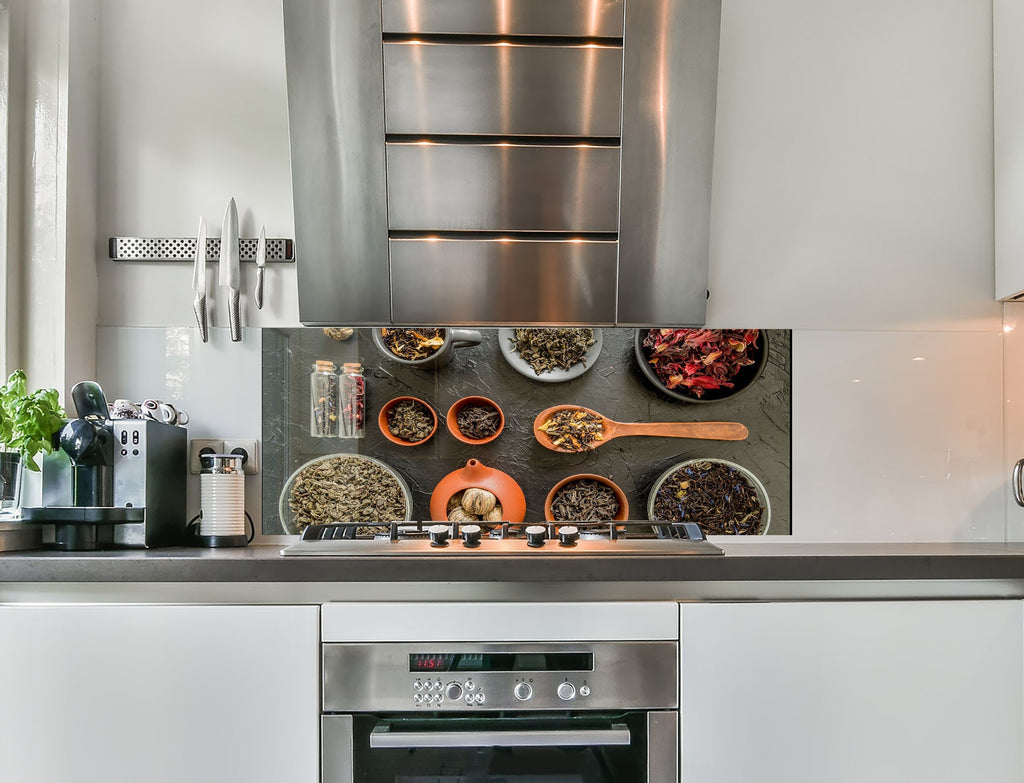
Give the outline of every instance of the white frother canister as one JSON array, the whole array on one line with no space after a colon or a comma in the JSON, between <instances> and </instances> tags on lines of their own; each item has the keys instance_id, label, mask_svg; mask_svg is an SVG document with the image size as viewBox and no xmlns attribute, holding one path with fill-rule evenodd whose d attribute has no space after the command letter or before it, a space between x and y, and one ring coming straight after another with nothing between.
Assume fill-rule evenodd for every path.
<instances>
[{"instance_id":1,"label":"white frother canister","mask_svg":"<svg viewBox=\"0 0 1024 783\"><path fill-rule=\"evenodd\" d=\"M199 535L202 542L209 546L244 546L248 543L246 535L245 490L242 455L233 454L203 454L200 458L201 465L200 478L200 497L202 510L199 529Z\"/></svg>"}]
</instances>

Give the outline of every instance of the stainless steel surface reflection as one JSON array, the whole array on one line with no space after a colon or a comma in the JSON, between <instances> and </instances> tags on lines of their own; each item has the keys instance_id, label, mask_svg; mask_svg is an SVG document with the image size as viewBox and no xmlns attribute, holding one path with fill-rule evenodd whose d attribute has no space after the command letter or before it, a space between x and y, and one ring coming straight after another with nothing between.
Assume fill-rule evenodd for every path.
<instances>
[{"instance_id":1,"label":"stainless steel surface reflection","mask_svg":"<svg viewBox=\"0 0 1024 783\"><path fill-rule=\"evenodd\" d=\"M438 33L561 36L618 37L622 35L623 0L516 0L512 3L508 0L382 0L384 32L434 34Z\"/></svg>"},{"instance_id":2,"label":"stainless steel surface reflection","mask_svg":"<svg viewBox=\"0 0 1024 783\"><path fill-rule=\"evenodd\" d=\"M386 131L393 134L453 134L618 137L620 133L620 110L622 67L622 47L590 45L552 46L503 43L460 44L452 43L390 42L384 44L385 107Z\"/></svg>"},{"instance_id":3,"label":"stainless steel surface reflection","mask_svg":"<svg viewBox=\"0 0 1024 783\"><path fill-rule=\"evenodd\" d=\"M295 220L299 311L305 324L336 322L342 316L351 324L387 323L391 318L390 308L383 125L383 66L380 54L380 7L374 3L324 0L303 0L283 4L292 181Z\"/></svg>"},{"instance_id":4,"label":"stainless steel surface reflection","mask_svg":"<svg viewBox=\"0 0 1024 783\"><path fill-rule=\"evenodd\" d=\"M721 0L628 0L624 44L624 84L622 142L623 179L619 236L620 281L617 322L624 325L699 325L705 320L713 153L717 94L717 76Z\"/></svg>"},{"instance_id":5,"label":"stainless steel surface reflection","mask_svg":"<svg viewBox=\"0 0 1024 783\"><path fill-rule=\"evenodd\" d=\"M615 305L616 267L616 244L610 241L593 241L394 239L391 243L394 318L396 323L418 324L429 322L433 307L441 306L446 314L446 324L469 324L483 321L516 324L522 321L560 323L599 323L607 320ZM424 291L432 291L431 299L424 298Z\"/></svg>"},{"instance_id":6,"label":"stainless steel surface reflection","mask_svg":"<svg viewBox=\"0 0 1024 783\"><path fill-rule=\"evenodd\" d=\"M387 168L389 223L391 230L443 231L616 232L618 219L619 150L614 147L478 144L388 143Z\"/></svg>"}]
</instances>

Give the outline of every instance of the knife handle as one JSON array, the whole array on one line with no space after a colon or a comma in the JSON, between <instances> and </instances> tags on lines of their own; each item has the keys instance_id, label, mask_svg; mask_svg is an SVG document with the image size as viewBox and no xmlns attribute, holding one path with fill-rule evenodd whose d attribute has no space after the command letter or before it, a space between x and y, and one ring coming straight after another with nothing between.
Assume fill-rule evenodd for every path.
<instances>
[{"instance_id":1,"label":"knife handle","mask_svg":"<svg viewBox=\"0 0 1024 783\"><path fill-rule=\"evenodd\" d=\"M208 326L206 308L206 302L205 297L197 294L193 302L194 310L202 342L208 342Z\"/></svg>"},{"instance_id":2,"label":"knife handle","mask_svg":"<svg viewBox=\"0 0 1024 783\"><path fill-rule=\"evenodd\" d=\"M262 266L258 266L256 272L256 281L254 295L254 301L257 309L262 309L264 292L264 274L265 270Z\"/></svg>"},{"instance_id":3,"label":"knife handle","mask_svg":"<svg viewBox=\"0 0 1024 783\"><path fill-rule=\"evenodd\" d=\"M241 341L240 308L240 293L237 289L230 292L229 307L229 322L231 337L231 341L236 342Z\"/></svg>"}]
</instances>

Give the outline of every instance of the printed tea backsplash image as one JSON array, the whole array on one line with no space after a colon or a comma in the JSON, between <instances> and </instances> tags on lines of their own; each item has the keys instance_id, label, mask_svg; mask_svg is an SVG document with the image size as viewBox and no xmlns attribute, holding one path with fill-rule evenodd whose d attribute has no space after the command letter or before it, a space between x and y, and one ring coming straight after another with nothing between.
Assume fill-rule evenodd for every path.
<instances>
[{"instance_id":1,"label":"printed tea backsplash image","mask_svg":"<svg viewBox=\"0 0 1024 783\"><path fill-rule=\"evenodd\" d=\"M501 344L514 330L480 329L481 342L453 350L450 362L436 369L422 369L394 361L373 341L373 329L332 330L333 336L318 328L263 329L263 534L285 534L278 508L283 487L295 471L314 458L335 454L360 454L382 462L403 480L412 494L411 520L428 520L431 495L440 480L472 459L507 473L521 486L526 498L528 521L543 521L545 498L556 483L573 474L594 474L611 480L623 491L631 520L648 519L648 499L660 477L680 462L704 458L728 461L748 470L762 484L772 511L768 535L791 534L791 333L787 330L762 330L769 350L762 367L737 367L754 378L749 387L734 396L707 402L692 402L672 397L655 387L656 376L639 365L636 348L638 330L627 328L594 329L597 344L587 354L586 367L563 373L567 380L545 383L512 366L517 356ZM534 420L543 409L559 405L580 405L616 422L739 422L750 432L745 439L731 441L660 437L620 437L589 450L563 454L546 449L534 436ZM313 437L310 433L311 374L317 361L331 361L339 370L345 363L360 362L365 383L364 438ZM451 433L445 421L451 405L466 397L486 398L500 407L505 423L492 440L474 444ZM412 397L431 407L438 422L433 434L411 443L385 437L377 423L382 409L397 397ZM417 406L403 406L396 427L419 432L434 418ZM471 417L493 416L486 406ZM750 493L738 493L750 505Z\"/></svg>"}]
</instances>

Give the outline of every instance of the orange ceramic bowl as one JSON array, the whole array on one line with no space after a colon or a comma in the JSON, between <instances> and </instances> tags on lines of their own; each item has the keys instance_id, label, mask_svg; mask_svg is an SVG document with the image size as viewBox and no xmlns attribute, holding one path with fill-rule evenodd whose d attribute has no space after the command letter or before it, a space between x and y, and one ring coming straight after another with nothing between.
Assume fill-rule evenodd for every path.
<instances>
[{"instance_id":1,"label":"orange ceramic bowl","mask_svg":"<svg viewBox=\"0 0 1024 783\"><path fill-rule=\"evenodd\" d=\"M567 477L558 482L549 492L545 501L544 512L546 521L561 521L555 520L552 509L553 500L559 491L568 484L574 481L588 479L604 484L612 489L620 506L619 511L614 517L614 521L623 521L629 519L629 510L627 498L619 486L609 479L600 475L590 474L575 474ZM567 521L591 521L589 520L563 520Z\"/></svg>"},{"instance_id":2,"label":"orange ceramic bowl","mask_svg":"<svg viewBox=\"0 0 1024 783\"><path fill-rule=\"evenodd\" d=\"M446 423L449 431L456 439L471 445L482 445L495 440L504 428L505 420L503 412L499 405L486 397L476 396L468 396L457 401L449 409L446 416ZM458 427L457 416L461 409L469 405L490 406L497 410L499 417L498 429L490 436L480 439L473 439L464 435Z\"/></svg>"},{"instance_id":3,"label":"orange ceramic bowl","mask_svg":"<svg viewBox=\"0 0 1024 783\"><path fill-rule=\"evenodd\" d=\"M378 425L384 437L393 443L404 446L416 446L424 444L431 439L437 430L438 422L436 413L431 405L418 398L410 396L401 396L389 400L382 408L378 417ZM388 423L387 413L399 403L404 401L413 401L421 404L429 411L433 424L431 431L426 437L418 441L408 441L400 438L391 433Z\"/></svg>"}]
</instances>

